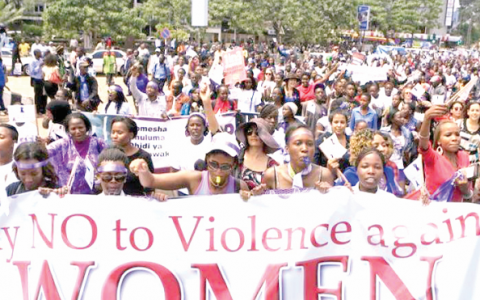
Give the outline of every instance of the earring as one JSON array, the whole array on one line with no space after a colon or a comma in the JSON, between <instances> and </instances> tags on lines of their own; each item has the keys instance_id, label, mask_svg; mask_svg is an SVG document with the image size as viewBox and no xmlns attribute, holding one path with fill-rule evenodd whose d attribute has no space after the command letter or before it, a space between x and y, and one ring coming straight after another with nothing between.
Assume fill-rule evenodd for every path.
<instances>
[{"instance_id":1,"label":"earring","mask_svg":"<svg viewBox=\"0 0 480 300\"><path fill-rule=\"evenodd\" d=\"M437 147L437 152L441 155L443 155L443 148L440 146Z\"/></svg>"}]
</instances>

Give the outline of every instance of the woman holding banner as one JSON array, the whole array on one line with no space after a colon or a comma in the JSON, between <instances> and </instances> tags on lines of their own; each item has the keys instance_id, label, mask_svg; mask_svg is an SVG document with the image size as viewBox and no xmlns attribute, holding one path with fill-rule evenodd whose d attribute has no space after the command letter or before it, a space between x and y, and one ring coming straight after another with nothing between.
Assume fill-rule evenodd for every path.
<instances>
[{"instance_id":1,"label":"woman holding banner","mask_svg":"<svg viewBox=\"0 0 480 300\"><path fill-rule=\"evenodd\" d=\"M131 141L135 138L138 132L137 124L131 119L126 117L114 117L111 122L111 137L113 144L123 150L127 157L127 162L126 166L127 168L132 161L139 158L144 159L147 163L149 170L153 173L154 168L151 156L149 153L132 145ZM153 189L144 188L140 183L139 179L132 172L128 172L125 183L123 186L123 190L127 195L140 196L148 195L152 193Z\"/></svg>"},{"instance_id":2,"label":"woman holding banner","mask_svg":"<svg viewBox=\"0 0 480 300\"><path fill-rule=\"evenodd\" d=\"M97 165L98 160L98 156L105 147L105 141L90 134L92 126L88 118L81 113L72 113L65 118L65 128L69 136L59 140L48 145L47 147L51 162L54 166L59 179L60 186L68 186L70 194L95 194L94 183L95 176L93 167Z\"/></svg>"},{"instance_id":3,"label":"woman holding banner","mask_svg":"<svg viewBox=\"0 0 480 300\"><path fill-rule=\"evenodd\" d=\"M49 161L49 156L47 150L43 145L37 142L26 142L19 145L15 151L14 156L15 163L13 165L13 170L19 181L11 184L6 188L7 196L15 195L43 188L42 194L46 190L54 190L61 194L58 184L58 178L52 165Z\"/></svg>"},{"instance_id":4,"label":"woman holding banner","mask_svg":"<svg viewBox=\"0 0 480 300\"><path fill-rule=\"evenodd\" d=\"M269 132L266 121L260 118L254 118L250 121L239 126L236 131L236 135L237 139L244 148L239 157L240 170L241 178L246 182L250 189L252 189L261 184L262 177L265 171L269 168L279 164L269 156L281 148Z\"/></svg>"},{"instance_id":5,"label":"woman holding banner","mask_svg":"<svg viewBox=\"0 0 480 300\"><path fill-rule=\"evenodd\" d=\"M127 175L128 157L123 151L117 148L106 148L100 154L98 160L99 160L97 170L97 177L100 181L102 192L100 195L115 196L125 196L123 189L127 179Z\"/></svg>"},{"instance_id":6,"label":"woman holding banner","mask_svg":"<svg viewBox=\"0 0 480 300\"><path fill-rule=\"evenodd\" d=\"M247 184L243 181L233 177L232 172L237 166L238 162L239 146L231 134L221 132L217 134L213 137L211 146L207 152L205 159L207 166L207 170L203 171L196 171L188 170L165 174L152 174L148 169L146 162L141 159L134 160L130 165L130 170L140 178L140 181L144 187L158 188L165 190L174 190L186 188L191 195L211 195L233 193L238 193L241 191L249 191Z\"/></svg>"},{"instance_id":7,"label":"woman holding banner","mask_svg":"<svg viewBox=\"0 0 480 300\"><path fill-rule=\"evenodd\" d=\"M358 184L353 187L353 192L362 192L382 195L384 196L391 195L379 187L384 174L385 158L381 152L374 148L366 148L361 151L356 160L355 165L358 175L359 179Z\"/></svg>"},{"instance_id":8,"label":"woman holding banner","mask_svg":"<svg viewBox=\"0 0 480 300\"><path fill-rule=\"evenodd\" d=\"M263 184L252 190L253 195L263 194L267 190L303 190L311 188L317 188L322 192L326 192L333 185L334 177L329 169L310 163L313 161L315 142L313 133L306 125L300 124L296 124L288 127L285 138L286 144L286 149L290 156L290 162L287 164L283 164L277 167L275 166L268 169L264 172Z\"/></svg>"}]
</instances>

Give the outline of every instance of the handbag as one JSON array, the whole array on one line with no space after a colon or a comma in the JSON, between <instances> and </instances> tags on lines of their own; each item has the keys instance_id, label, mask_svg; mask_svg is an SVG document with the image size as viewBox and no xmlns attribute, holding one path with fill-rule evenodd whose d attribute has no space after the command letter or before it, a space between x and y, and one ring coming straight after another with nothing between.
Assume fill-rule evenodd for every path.
<instances>
[{"instance_id":1,"label":"handbag","mask_svg":"<svg viewBox=\"0 0 480 300\"><path fill-rule=\"evenodd\" d=\"M61 84L63 82L61 78L60 79L60 75L58 69L57 69L52 72L52 73L49 81L56 84Z\"/></svg>"}]
</instances>

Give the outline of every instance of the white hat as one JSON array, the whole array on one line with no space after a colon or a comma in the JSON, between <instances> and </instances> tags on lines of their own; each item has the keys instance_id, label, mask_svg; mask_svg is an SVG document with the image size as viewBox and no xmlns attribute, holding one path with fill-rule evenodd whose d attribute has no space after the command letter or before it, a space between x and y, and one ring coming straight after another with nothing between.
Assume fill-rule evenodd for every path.
<instances>
[{"instance_id":1,"label":"white hat","mask_svg":"<svg viewBox=\"0 0 480 300\"><path fill-rule=\"evenodd\" d=\"M156 48L155 51L156 52L161 52L161 49L160 48Z\"/></svg>"},{"instance_id":2,"label":"white hat","mask_svg":"<svg viewBox=\"0 0 480 300\"><path fill-rule=\"evenodd\" d=\"M236 140L234 135L229 134L225 132L222 132L215 134L212 139L212 142L209 149L208 150L207 154L213 151L217 150L222 151L228 154L229 156L234 157L238 156L240 151L240 148Z\"/></svg>"},{"instance_id":3,"label":"white hat","mask_svg":"<svg viewBox=\"0 0 480 300\"><path fill-rule=\"evenodd\" d=\"M292 102L288 102L283 105L287 107L292 111L293 116L294 114L295 116L298 110L298 108L296 104Z\"/></svg>"}]
</instances>

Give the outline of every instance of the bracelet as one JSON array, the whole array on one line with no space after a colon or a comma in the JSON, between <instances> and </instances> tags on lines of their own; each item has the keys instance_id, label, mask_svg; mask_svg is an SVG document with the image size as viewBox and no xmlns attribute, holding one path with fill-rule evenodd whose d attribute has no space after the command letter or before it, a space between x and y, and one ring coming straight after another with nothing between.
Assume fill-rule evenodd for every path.
<instances>
[{"instance_id":1,"label":"bracelet","mask_svg":"<svg viewBox=\"0 0 480 300\"><path fill-rule=\"evenodd\" d=\"M429 137L430 136L422 136L419 132L418 134L419 138L423 139L427 139L428 141Z\"/></svg>"},{"instance_id":2,"label":"bracelet","mask_svg":"<svg viewBox=\"0 0 480 300\"><path fill-rule=\"evenodd\" d=\"M469 190L469 193L467 195L463 195L463 198L467 200L468 200L472 198L474 193L473 192L472 190Z\"/></svg>"}]
</instances>

